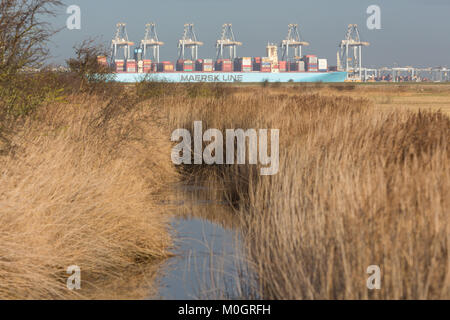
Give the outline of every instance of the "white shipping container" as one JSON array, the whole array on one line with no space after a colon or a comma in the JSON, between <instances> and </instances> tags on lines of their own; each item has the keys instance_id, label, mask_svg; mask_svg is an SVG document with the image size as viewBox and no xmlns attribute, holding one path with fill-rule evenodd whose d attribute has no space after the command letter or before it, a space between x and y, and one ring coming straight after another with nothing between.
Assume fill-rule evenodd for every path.
<instances>
[{"instance_id":1,"label":"white shipping container","mask_svg":"<svg viewBox=\"0 0 450 320\"><path fill-rule=\"evenodd\" d=\"M305 66L305 62L303 61L298 61L298 71L300 72L304 72L306 71Z\"/></svg>"},{"instance_id":2,"label":"white shipping container","mask_svg":"<svg viewBox=\"0 0 450 320\"><path fill-rule=\"evenodd\" d=\"M302 60L309 64L317 64L318 62L318 57L316 56L304 56Z\"/></svg>"},{"instance_id":3,"label":"white shipping container","mask_svg":"<svg viewBox=\"0 0 450 320\"><path fill-rule=\"evenodd\" d=\"M318 68L320 71L324 71L328 70L328 66L327 59L318 59Z\"/></svg>"}]
</instances>

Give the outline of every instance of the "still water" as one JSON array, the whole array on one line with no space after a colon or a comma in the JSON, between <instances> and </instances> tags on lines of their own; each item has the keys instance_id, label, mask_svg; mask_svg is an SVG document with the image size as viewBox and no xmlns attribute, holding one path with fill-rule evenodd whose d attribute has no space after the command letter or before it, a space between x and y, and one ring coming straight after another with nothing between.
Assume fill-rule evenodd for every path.
<instances>
[{"instance_id":1,"label":"still water","mask_svg":"<svg viewBox=\"0 0 450 320\"><path fill-rule=\"evenodd\" d=\"M243 258L239 235L235 230L225 228L215 223L199 218L179 218L173 220L173 227L177 241L176 256L168 261L162 268L162 276L159 280L160 289L159 294L160 298L175 300L182 299L186 300L197 299L214 299L237 298L241 293L241 276L246 270Z\"/></svg>"},{"instance_id":2,"label":"still water","mask_svg":"<svg viewBox=\"0 0 450 320\"><path fill-rule=\"evenodd\" d=\"M177 201L171 203L177 207L172 222L173 237L175 241L174 257L165 262L160 269L158 298L174 300L213 299L233 299L250 298L249 294L254 286L248 263L244 253L240 228L228 206L219 199L217 188L193 184L180 186L180 193L177 197Z\"/></svg>"}]
</instances>

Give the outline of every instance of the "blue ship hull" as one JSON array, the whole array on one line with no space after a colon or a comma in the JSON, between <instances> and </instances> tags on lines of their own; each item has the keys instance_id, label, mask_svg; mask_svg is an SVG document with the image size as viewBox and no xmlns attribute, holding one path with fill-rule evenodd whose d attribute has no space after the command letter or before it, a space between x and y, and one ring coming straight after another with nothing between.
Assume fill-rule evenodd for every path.
<instances>
[{"instance_id":1,"label":"blue ship hull","mask_svg":"<svg viewBox=\"0 0 450 320\"><path fill-rule=\"evenodd\" d=\"M245 73L241 72L237 73L215 72L175 72L171 73L152 73L148 74L136 73L116 73L114 81L128 83L140 82L145 79L152 81L163 81L180 83L199 82L213 82L241 83L274 82L344 82L347 77L347 72L292 72L274 73L252 72Z\"/></svg>"}]
</instances>

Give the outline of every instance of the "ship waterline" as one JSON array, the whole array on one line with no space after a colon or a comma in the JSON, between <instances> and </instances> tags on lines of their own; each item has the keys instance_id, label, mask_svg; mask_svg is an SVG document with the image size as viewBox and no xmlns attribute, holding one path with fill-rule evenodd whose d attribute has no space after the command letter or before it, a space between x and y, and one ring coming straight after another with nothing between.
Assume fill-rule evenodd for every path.
<instances>
[{"instance_id":1,"label":"ship waterline","mask_svg":"<svg viewBox=\"0 0 450 320\"><path fill-rule=\"evenodd\" d=\"M240 83L277 82L326 82L330 83L337 82L344 82L347 78L347 72L293 72L277 73L251 72L247 73L241 72L194 72L190 73L182 72L175 72L171 73L120 73L114 74L114 81L128 83L140 82L144 80L153 81L162 81L180 83L198 82L217 83L223 82L228 83Z\"/></svg>"}]
</instances>

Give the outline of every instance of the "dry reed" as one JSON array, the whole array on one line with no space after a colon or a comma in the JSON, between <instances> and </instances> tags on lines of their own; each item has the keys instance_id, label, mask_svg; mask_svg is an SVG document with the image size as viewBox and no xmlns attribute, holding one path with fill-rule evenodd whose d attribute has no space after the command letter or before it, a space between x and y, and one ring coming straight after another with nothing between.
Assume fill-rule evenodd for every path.
<instances>
[{"instance_id":1,"label":"dry reed","mask_svg":"<svg viewBox=\"0 0 450 320\"><path fill-rule=\"evenodd\" d=\"M134 298L145 298L150 296L151 281L158 261L168 256L171 240L167 231L168 225L167 206L160 206L160 200L170 189L170 183L178 178L170 159L170 141L162 134L157 109L146 104L132 107L116 97L106 101L93 95L77 95L67 98L74 103L53 104L40 108L35 115L16 128L9 154L1 158L0 197L0 299ZM66 286L66 268L74 264L81 268L82 290L69 291Z\"/></svg>"},{"instance_id":2,"label":"dry reed","mask_svg":"<svg viewBox=\"0 0 450 320\"><path fill-rule=\"evenodd\" d=\"M222 198L229 201L243 225L248 253L259 279L261 291L251 295L270 299L448 299L450 295L449 237L450 151L450 119L441 113L423 113L376 111L368 99L355 99L343 94L348 89L321 87L294 87L289 89L265 87L181 86L138 84L136 94L148 101L133 107L124 100L113 98L113 103L95 95L72 96L73 103L55 103L39 110L12 136L10 153L1 158L0 229L0 298L124 298L120 288L134 288L132 297L142 297L147 288L137 293L137 270L142 269L146 261L156 262L167 256L171 241L166 231L169 206L161 204L161 200L173 199L171 183L182 173L187 181L212 180ZM191 128L194 120L202 120L205 128L273 128L280 129L280 172L272 177L261 177L256 167L247 165L223 166L188 166L176 171L170 161L170 132L176 128ZM74 264L81 266L84 288L79 292L70 292L65 286L65 268ZM370 292L366 286L368 265L380 265L382 272L382 289ZM155 273L147 269L141 272L151 276Z\"/></svg>"},{"instance_id":3,"label":"dry reed","mask_svg":"<svg viewBox=\"0 0 450 320\"><path fill-rule=\"evenodd\" d=\"M257 168L248 165L232 166L199 166L196 170L215 178L220 177L227 190L223 196L230 200L242 219L246 229L248 250L260 279L261 297L272 299L448 299L450 295L449 237L450 151L450 119L441 113L381 112L373 109L369 100L345 97L306 93L267 95L267 88L245 90L245 94L216 100L205 98L181 102L178 98L172 98L170 113L172 126L191 128L193 120L202 120L205 128L280 128L281 171L274 177L259 177ZM371 264L380 266L382 273L382 289L371 291L366 287L367 269Z\"/></svg>"}]
</instances>

